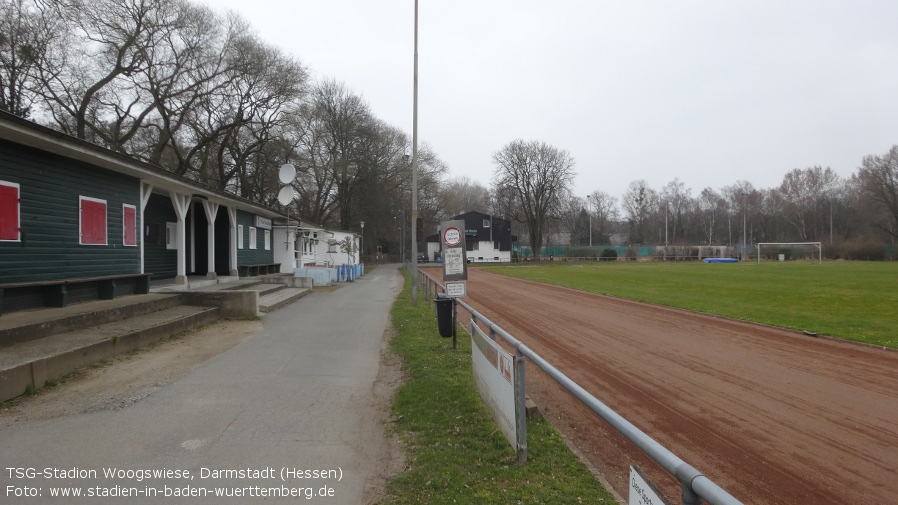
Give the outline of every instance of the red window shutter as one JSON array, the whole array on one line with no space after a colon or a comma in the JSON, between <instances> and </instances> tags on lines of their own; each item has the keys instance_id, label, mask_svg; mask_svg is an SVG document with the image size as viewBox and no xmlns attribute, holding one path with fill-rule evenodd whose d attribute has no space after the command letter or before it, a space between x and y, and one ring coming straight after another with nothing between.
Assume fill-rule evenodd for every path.
<instances>
[{"instance_id":1,"label":"red window shutter","mask_svg":"<svg viewBox=\"0 0 898 505\"><path fill-rule=\"evenodd\" d=\"M130 246L136 246L136 207L124 206L123 209L123 245Z\"/></svg>"},{"instance_id":2,"label":"red window shutter","mask_svg":"<svg viewBox=\"0 0 898 505\"><path fill-rule=\"evenodd\" d=\"M106 203L83 199L81 201L81 221L82 232L81 244L87 244L102 245L106 244Z\"/></svg>"},{"instance_id":3,"label":"red window shutter","mask_svg":"<svg viewBox=\"0 0 898 505\"><path fill-rule=\"evenodd\" d=\"M0 185L0 240L19 240L19 188L15 186L4 185Z\"/></svg>"}]
</instances>

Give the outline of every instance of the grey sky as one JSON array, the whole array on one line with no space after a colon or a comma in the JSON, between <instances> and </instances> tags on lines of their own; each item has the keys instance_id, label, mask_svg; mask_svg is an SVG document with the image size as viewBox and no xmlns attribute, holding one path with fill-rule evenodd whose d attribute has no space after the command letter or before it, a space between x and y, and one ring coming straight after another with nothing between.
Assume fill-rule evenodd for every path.
<instances>
[{"instance_id":1,"label":"grey sky","mask_svg":"<svg viewBox=\"0 0 898 505\"><path fill-rule=\"evenodd\" d=\"M645 179L657 190L678 176L696 196L703 187L718 189L744 179L762 189L779 185L784 174L794 168L828 165L844 177L854 173L864 155L883 154L898 141L898 35L898 3L893 0L811 1L639 1L419 0L419 136L448 164L451 176L467 176L489 187L493 170L491 155L513 139L540 140L569 151L576 161L578 197L599 189L619 198L632 180ZM315 78L335 78L365 98L376 116L411 134L414 0L206 0L217 9L232 9L250 22L265 40L308 64Z\"/></svg>"}]
</instances>

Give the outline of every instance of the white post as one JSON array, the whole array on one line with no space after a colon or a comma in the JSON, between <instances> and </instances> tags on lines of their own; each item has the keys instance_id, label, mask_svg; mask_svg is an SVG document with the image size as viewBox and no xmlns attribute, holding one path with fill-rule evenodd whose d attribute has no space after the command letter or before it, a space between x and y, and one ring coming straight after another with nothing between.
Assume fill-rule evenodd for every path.
<instances>
[{"instance_id":1,"label":"white post","mask_svg":"<svg viewBox=\"0 0 898 505\"><path fill-rule=\"evenodd\" d=\"M186 267L186 219L191 199L190 195L173 192L170 195L177 217L177 230L176 235L177 257L177 275L175 279L175 284L187 284Z\"/></svg>"},{"instance_id":2,"label":"white post","mask_svg":"<svg viewBox=\"0 0 898 505\"><path fill-rule=\"evenodd\" d=\"M237 211L235 207L227 207L230 227L229 262L229 275L235 277L239 275L237 267L237 243L238 239L237 234Z\"/></svg>"},{"instance_id":3,"label":"white post","mask_svg":"<svg viewBox=\"0 0 898 505\"><path fill-rule=\"evenodd\" d=\"M153 189L152 184L141 181L140 190L141 191L140 198L141 205L140 206L140 273L145 273L145 244L146 234L145 229L146 225L145 220L144 213Z\"/></svg>"},{"instance_id":4,"label":"white post","mask_svg":"<svg viewBox=\"0 0 898 505\"><path fill-rule=\"evenodd\" d=\"M207 201L203 201L203 206L208 223L207 230L208 253L207 256L207 279L217 279L217 275L215 271L215 250L214 243L215 239L214 226L219 204Z\"/></svg>"}]
</instances>

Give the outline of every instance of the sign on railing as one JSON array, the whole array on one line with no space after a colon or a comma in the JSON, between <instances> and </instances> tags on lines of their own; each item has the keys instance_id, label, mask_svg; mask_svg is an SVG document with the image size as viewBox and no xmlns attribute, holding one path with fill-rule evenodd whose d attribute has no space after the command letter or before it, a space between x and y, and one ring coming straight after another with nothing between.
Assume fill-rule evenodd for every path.
<instances>
[{"instance_id":1,"label":"sign on railing","mask_svg":"<svg viewBox=\"0 0 898 505\"><path fill-rule=\"evenodd\" d=\"M471 323L472 353L472 364L474 380L481 397L506 439L517 452L518 449L515 376L514 356L500 347L485 335L472 319Z\"/></svg>"}]
</instances>

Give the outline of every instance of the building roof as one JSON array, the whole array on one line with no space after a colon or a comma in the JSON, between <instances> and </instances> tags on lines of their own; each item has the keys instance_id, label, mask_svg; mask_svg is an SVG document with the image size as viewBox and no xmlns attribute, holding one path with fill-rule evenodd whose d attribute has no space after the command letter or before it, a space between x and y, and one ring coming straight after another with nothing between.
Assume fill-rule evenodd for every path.
<instances>
[{"instance_id":1,"label":"building roof","mask_svg":"<svg viewBox=\"0 0 898 505\"><path fill-rule=\"evenodd\" d=\"M0 139L31 147L101 167L111 171L128 175L138 178L160 189L181 191L205 198L214 202L236 207L264 217L286 217L283 213L277 210L176 174L161 167L137 160L128 156L74 137L0 110Z\"/></svg>"}]
</instances>

